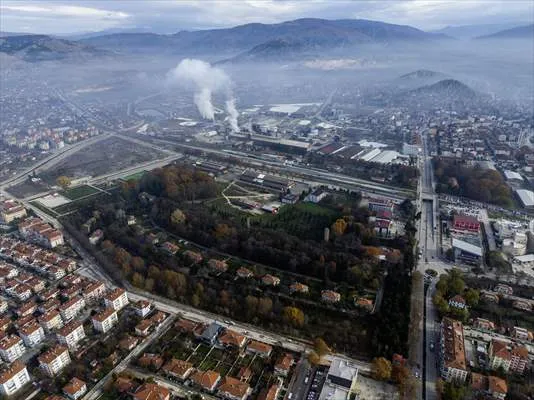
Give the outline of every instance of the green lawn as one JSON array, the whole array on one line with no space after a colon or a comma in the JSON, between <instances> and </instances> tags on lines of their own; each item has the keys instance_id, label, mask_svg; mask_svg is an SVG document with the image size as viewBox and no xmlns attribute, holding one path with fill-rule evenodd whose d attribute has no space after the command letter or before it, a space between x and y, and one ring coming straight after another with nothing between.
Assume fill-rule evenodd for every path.
<instances>
[{"instance_id":1,"label":"green lawn","mask_svg":"<svg viewBox=\"0 0 534 400\"><path fill-rule=\"evenodd\" d=\"M140 172L133 174L127 176L123 178L124 181L128 181L132 180L137 181L139 180L145 175L147 171L140 171Z\"/></svg>"},{"instance_id":2,"label":"green lawn","mask_svg":"<svg viewBox=\"0 0 534 400\"><path fill-rule=\"evenodd\" d=\"M79 186L67 189L62 193L64 196L72 200L76 200L80 198L94 194L99 192L98 190L89 186L85 185L80 185L82 186Z\"/></svg>"}]
</instances>

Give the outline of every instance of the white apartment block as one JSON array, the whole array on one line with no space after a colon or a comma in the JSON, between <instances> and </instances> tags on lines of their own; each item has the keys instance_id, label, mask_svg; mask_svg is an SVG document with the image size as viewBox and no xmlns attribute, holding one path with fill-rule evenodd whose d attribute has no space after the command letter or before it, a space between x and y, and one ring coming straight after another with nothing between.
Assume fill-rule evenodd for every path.
<instances>
[{"instance_id":1,"label":"white apartment block","mask_svg":"<svg viewBox=\"0 0 534 400\"><path fill-rule=\"evenodd\" d=\"M67 324L57 332L57 336L59 343L66 345L70 348L76 348L79 342L85 338L86 336L83 326L83 323L80 321L74 321Z\"/></svg>"},{"instance_id":2,"label":"white apartment block","mask_svg":"<svg viewBox=\"0 0 534 400\"><path fill-rule=\"evenodd\" d=\"M32 322L19 329L19 333L23 341L26 346L31 348L40 343L44 340L45 334L43 328L36 322Z\"/></svg>"},{"instance_id":3,"label":"white apartment block","mask_svg":"<svg viewBox=\"0 0 534 400\"><path fill-rule=\"evenodd\" d=\"M127 294L125 290L121 288L116 288L105 296L104 300L106 308L112 308L116 311L118 311L125 307L129 303Z\"/></svg>"},{"instance_id":4,"label":"white apartment block","mask_svg":"<svg viewBox=\"0 0 534 400\"><path fill-rule=\"evenodd\" d=\"M67 348L63 346L57 346L54 348L49 350L43 354L38 357L40 367L48 376L53 377L62 371L66 366L70 364L71 360L69 353Z\"/></svg>"},{"instance_id":5,"label":"white apartment block","mask_svg":"<svg viewBox=\"0 0 534 400\"><path fill-rule=\"evenodd\" d=\"M46 332L50 332L63 326L63 321L60 314L58 310L51 310L39 317L39 322Z\"/></svg>"},{"instance_id":6,"label":"white apartment block","mask_svg":"<svg viewBox=\"0 0 534 400\"><path fill-rule=\"evenodd\" d=\"M76 296L60 306L60 312L62 319L66 322L70 321L73 318L85 307L85 300L80 296Z\"/></svg>"},{"instance_id":7,"label":"white apartment block","mask_svg":"<svg viewBox=\"0 0 534 400\"><path fill-rule=\"evenodd\" d=\"M150 302L144 300L140 300L133 305L134 311L137 315L143 318L151 312L152 308L152 306Z\"/></svg>"},{"instance_id":8,"label":"white apartment block","mask_svg":"<svg viewBox=\"0 0 534 400\"><path fill-rule=\"evenodd\" d=\"M5 361L10 363L14 361L23 355L25 351L25 347L22 340L19 336L15 335L9 335L0 340L0 357Z\"/></svg>"},{"instance_id":9,"label":"white apartment block","mask_svg":"<svg viewBox=\"0 0 534 400\"><path fill-rule=\"evenodd\" d=\"M118 322L118 317L116 312L113 308L109 308L95 315L92 319L93 325L95 330L99 332L105 333L112 329Z\"/></svg>"},{"instance_id":10,"label":"white apartment block","mask_svg":"<svg viewBox=\"0 0 534 400\"><path fill-rule=\"evenodd\" d=\"M83 291L83 296L86 302L89 302L98 300L103 297L106 291L106 287L104 283L102 282L97 281L97 282L92 283L86 287Z\"/></svg>"},{"instance_id":11,"label":"white apartment block","mask_svg":"<svg viewBox=\"0 0 534 400\"><path fill-rule=\"evenodd\" d=\"M5 313L8 309L8 305L7 301L3 300L0 300L0 314L1 314Z\"/></svg>"},{"instance_id":12,"label":"white apartment block","mask_svg":"<svg viewBox=\"0 0 534 400\"><path fill-rule=\"evenodd\" d=\"M0 393L6 396L10 396L14 394L26 384L30 382L30 376L27 370L26 365L16 360L9 368L0 373Z\"/></svg>"}]
</instances>

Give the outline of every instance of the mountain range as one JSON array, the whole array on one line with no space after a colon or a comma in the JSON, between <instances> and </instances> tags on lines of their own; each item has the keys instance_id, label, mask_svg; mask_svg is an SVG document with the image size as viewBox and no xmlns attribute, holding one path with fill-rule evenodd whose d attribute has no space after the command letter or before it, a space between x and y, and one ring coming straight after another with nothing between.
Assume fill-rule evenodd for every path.
<instances>
[{"instance_id":1,"label":"mountain range","mask_svg":"<svg viewBox=\"0 0 534 400\"><path fill-rule=\"evenodd\" d=\"M482 36L492 35L501 31L511 29L519 26L522 24L514 23L502 23L498 24L478 24L455 26L449 26L431 32L443 34L458 39L462 39L466 40L476 38Z\"/></svg>"},{"instance_id":2,"label":"mountain range","mask_svg":"<svg viewBox=\"0 0 534 400\"><path fill-rule=\"evenodd\" d=\"M294 49L313 48L328 48L369 43L391 43L399 41L426 41L443 39L447 37L440 34L428 33L412 27L365 20L335 20L313 19L300 19L276 24L264 24L256 23L237 26L233 28L193 31L182 31L172 35L161 35L140 33L134 34L116 34L99 36L81 40L82 43L117 51L123 51L131 47L141 48L146 50L151 49L158 52L165 52L189 54L224 50L229 52L238 53L249 51L253 54L265 52L269 52L274 48L286 49L290 46Z\"/></svg>"},{"instance_id":3,"label":"mountain range","mask_svg":"<svg viewBox=\"0 0 534 400\"><path fill-rule=\"evenodd\" d=\"M29 62L60 60L78 60L91 59L97 56L104 56L108 52L83 44L67 40L54 38L46 35L18 35L12 36L0 37L0 52Z\"/></svg>"},{"instance_id":4,"label":"mountain range","mask_svg":"<svg viewBox=\"0 0 534 400\"><path fill-rule=\"evenodd\" d=\"M526 25L504 30L488 35L478 37L477 39L527 39L534 40L534 24L529 24L531 25Z\"/></svg>"},{"instance_id":5,"label":"mountain range","mask_svg":"<svg viewBox=\"0 0 534 400\"><path fill-rule=\"evenodd\" d=\"M328 20L323 19L305 18L276 24L267 24L255 23L242 25L231 28L191 31L183 31L173 34L159 34L147 32L126 32L122 30L117 33L80 35L81 39L75 41L57 37L42 35L20 35L3 33L0 37L0 52L28 61L59 60L67 59L74 60L100 56L139 54L155 54L189 56L209 56L213 59L225 62L272 62L316 57L330 50L352 48L367 44L376 44L391 46L400 43L433 43L444 40L452 40L449 36L439 33L425 32L410 26L358 19ZM531 34L533 25L494 33L491 37L519 37Z\"/></svg>"}]
</instances>

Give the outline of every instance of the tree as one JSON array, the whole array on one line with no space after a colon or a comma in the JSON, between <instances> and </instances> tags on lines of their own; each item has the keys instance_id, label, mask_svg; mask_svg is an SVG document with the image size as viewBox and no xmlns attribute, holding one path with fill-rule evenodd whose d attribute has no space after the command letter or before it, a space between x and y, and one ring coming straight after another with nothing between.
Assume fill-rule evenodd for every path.
<instances>
[{"instance_id":1,"label":"tree","mask_svg":"<svg viewBox=\"0 0 534 400\"><path fill-rule=\"evenodd\" d=\"M104 252L108 253L112 253L115 249L115 247L113 243L109 240L104 240L102 243L102 248Z\"/></svg>"},{"instance_id":2,"label":"tree","mask_svg":"<svg viewBox=\"0 0 534 400\"><path fill-rule=\"evenodd\" d=\"M479 291L475 289L471 288L466 291L464 297L466 301L466 302L469 307L475 307L478 303L480 298Z\"/></svg>"},{"instance_id":3,"label":"tree","mask_svg":"<svg viewBox=\"0 0 534 400\"><path fill-rule=\"evenodd\" d=\"M273 305L271 298L267 297L261 297L263 298L259 299L258 305L258 309L257 310L259 315L265 316L269 315L271 313Z\"/></svg>"},{"instance_id":4,"label":"tree","mask_svg":"<svg viewBox=\"0 0 534 400\"><path fill-rule=\"evenodd\" d=\"M56 184L62 188L64 190L66 190L71 184L71 180L69 177L62 175L63 176L59 176L56 180Z\"/></svg>"},{"instance_id":5,"label":"tree","mask_svg":"<svg viewBox=\"0 0 534 400\"><path fill-rule=\"evenodd\" d=\"M138 272L144 272L145 267L145 263L143 259L140 257L136 256L131 259L131 264L134 270Z\"/></svg>"},{"instance_id":6,"label":"tree","mask_svg":"<svg viewBox=\"0 0 534 400\"><path fill-rule=\"evenodd\" d=\"M301 327L304 325L305 317L303 311L296 307L288 306L283 308L283 317L285 321L296 327Z\"/></svg>"},{"instance_id":7,"label":"tree","mask_svg":"<svg viewBox=\"0 0 534 400\"><path fill-rule=\"evenodd\" d=\"M314 349L317 354L321 357L325 355L330 353L331 351L329 347L322 338L319 337L314 340Z\"/></svg>"},{"instance_id":8,"label":"tree","mask_svg":"<svg viewBox=\"0 0 534 400\"><path fill-rule=\"evenodd\" d=\"M382 357L372 359L372 371L374 379L385 381L390 379L392 371L392 366L390 361L383 357Z\"/></svg>"},{"instance_id":9,"label":"tree","mask_svg":"<svg viewBox=\"0 0 534 400\"><path fill-rule=\"evenodd\" d=\"M347 222L342 218L338 218L332 225L332 229L333 233L337 236L341 236L344 234L347 227Z\"/></svg>"},{"instance_id":10,"label":"tree","mask_svg":"<svg viewBox=\"0 0 534 400\"><path fill-rule=\"evenodd\" d=\"M467 391L465 386L458 386L451 382L445 382L443 386L443 390L442 399L445 400L462 400L466 398Z\"/></svg>"},{"instance_id":11,"label":"tree","mask_svg":"<svg viewBox=\"0 0 534 400\"><path fill-rule=\"evenodd\" d=\"M175 225L179 225L185 222L186 218L185 214L179 209L175 209L172 213L170 217L171 221L171 223Z\"/></svg>"},{"instance_id":12,"label":"tree","mask_svg":"<svg viewBox=\"0 0 534 400\"><path fill-rule=\"evenodd\" d=\"M312 350L308 355L308 360L310 363L310 364L314 365L314 366L319 364L321 359L321 358L316 352Z\"/></svg>"},{"instance_id":13,"label":"tree","mask_svg":"<svg viewBox=\"0 0 534 400\"><path fill-rule=\"evenodd\" d=\"M191 299L191 303L194 307L198 307L200 304L200 296L196 293L192 295Z\"/></svg>"},{"instance_id":14,"label":"tree","mask_svg":"<svg viewBox=\"0 0 534 400\"><path fill-rule=\"evenodd\" d=\"M144 280L143 276L137 272L135 272L132 277L132 284L135 286L139 288L143 288L145 283Z\"/></svg>"}]
</instances>

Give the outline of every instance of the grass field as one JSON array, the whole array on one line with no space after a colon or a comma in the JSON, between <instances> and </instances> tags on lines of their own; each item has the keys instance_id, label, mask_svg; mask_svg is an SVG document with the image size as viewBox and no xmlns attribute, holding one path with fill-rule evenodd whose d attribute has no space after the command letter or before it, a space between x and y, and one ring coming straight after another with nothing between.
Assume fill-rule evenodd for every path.
<instances>
[{"instance_id":1,"label":"grass field","mask_svg":"<svg viewBox=\"0 0 534 400\"><path fill-rule=\"evenodd\" d=\"M80 198L88 196L93 194L98 193L98 190L86 185L82 185L76 187L70 188L64 191L63 195L69 199L72 200L76 200Z\"/></svg>"},{"instance_id":2,"label":"grass field","mask_svg":"<svg viewBox=\"0 0 534 400\"><path fill-rule=\"evenodd\" d=\"M140 172L130 175L127 176L121 179L125 180L123 181L128 181L132 180L137 181L141 179L146 173L148 171L140 171Z\"/></svg>"}]
</instances>

